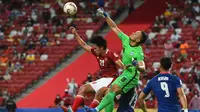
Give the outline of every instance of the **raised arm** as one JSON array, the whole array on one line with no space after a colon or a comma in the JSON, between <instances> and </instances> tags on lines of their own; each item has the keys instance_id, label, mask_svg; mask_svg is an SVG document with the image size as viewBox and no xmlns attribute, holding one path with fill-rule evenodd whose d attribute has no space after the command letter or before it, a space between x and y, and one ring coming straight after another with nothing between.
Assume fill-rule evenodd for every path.
<instances>
[{"instance_id":1,"label":"raised arm","mask_svg":"<svg viewBox=\"0 0 200 112\"><path fill-rule=\"evenodd\" d=\"M91 51L92 47L88 45L82 40L74 27L70 27L70 28L76 39L80 46L86 51L91 53Z\"/></svg>"},{"instance_id":2,"label":"raised arm","mask_svg":"<svg viewBox=\"0 0 200 112\"><path fill-rule=\"evenodd\" d=\"M117 35L121 32L122 32L117 26L115 23L108 15L104 10L103 8L99 8L98 10L97 8L97 12L101 15L106 18L106 21L109 26Z\"/></svg>"},{"instance_id":3,"label":"raised arm","mask_svg":"<svg viewBox=\"0 0 200 112\"><path fill-rule=\"evenodd\" d=\"M115 22L108 16L106 17L106 21L109 26L112 30L113 31L118 35L121 31L122 32L117 26Z\"/></svg>"}]
</instances>

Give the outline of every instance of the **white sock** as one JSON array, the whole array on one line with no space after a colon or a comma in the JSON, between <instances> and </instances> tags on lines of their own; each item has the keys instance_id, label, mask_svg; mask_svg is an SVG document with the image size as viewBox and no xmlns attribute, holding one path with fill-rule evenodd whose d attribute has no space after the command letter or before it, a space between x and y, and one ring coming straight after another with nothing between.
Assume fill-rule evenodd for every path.
<instances>
[{"instance_id":1,"label":"white sock","mask_svg":"<svg viewBox=\"0 0 200 112\"><path fill-rule=\"evenodd\" d=\"M97 107L95 108L97 112L99 112L99 109Z\"/></svg>"}]
</instances>

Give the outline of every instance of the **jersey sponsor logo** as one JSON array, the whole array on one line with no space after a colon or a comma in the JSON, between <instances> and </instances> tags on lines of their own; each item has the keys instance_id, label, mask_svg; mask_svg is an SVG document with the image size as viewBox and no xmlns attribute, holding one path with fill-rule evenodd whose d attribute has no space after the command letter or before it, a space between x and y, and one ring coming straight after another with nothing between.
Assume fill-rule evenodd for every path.
<instances>
[{"instance_id":1,"label":"jersey sponsor logo","mask_svg":"<svg viewBox=\"0 0 200 112\"><path fill-rule=\"evenodd\" d=\"M134 54L134 52L130 52L130 55L133 56Z\"/></svg>"}]
</instances>

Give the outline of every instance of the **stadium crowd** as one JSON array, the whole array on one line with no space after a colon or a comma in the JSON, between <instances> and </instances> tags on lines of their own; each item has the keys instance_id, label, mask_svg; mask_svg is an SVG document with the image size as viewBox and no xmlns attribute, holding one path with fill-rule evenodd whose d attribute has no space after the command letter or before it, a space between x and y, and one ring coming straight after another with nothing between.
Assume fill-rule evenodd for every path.
<instances>
[{"instance_id":1,"label":"stadium crowd","mask_svg":"<svg viewBox=\"0 0 200 112\"><path fill-rule=\"evenodd\" d=\"M200 61L200 46L199 41L200 43L199 35L200 37L199 22L200 22L199 17L199 10L200 6L198 1L193 0L186 0L184 1L179 1L179 5L173 5L166 3L168 7L165 12L161 15L156 17L154 23L146 31L148 32L149 38L146 42L144 46L143 46L145 54L145 60L147 67L146 72L140 76L140 83L137 89L138 93L144 88L148 81L148 80L159 73L159 57L164 56L169 57L174 61L173 66L172 71L171 69L172 74L179 76L183 82L184 91L187 97L189 109L200 109L200 66L198 62ZM156 108L157 102L154 95L150 94L146 99L148 109L149 108ZM83 83L87 83L95 80L101 77L101 71L99 71L91 76L89 73L86 81ZM122 72L119 70L119 74ZM137 103L136 107L139 107ZM88 98L93 98L92 96Z\"/></svg>"},{"instance_id":2,"label":"stadium crowd","mask_svg":"<svg viewBox=\"0 0 200 112\"><path fill-rule=\"evenodd\" d=\"M79 10L75 17L70 17L63 13L63 4L71 0L60 0L56 1L52 0L1 0L0 3L0 88L1 86L0 95L0 105L4 106L8 100L13 98L18 95L46 75L53 69L58 66L62 61L66 59L78 48L77 43L74 39L74 37L68 29L71 25L72 26L76 27L80 34L83 39L87 40L103 26L104 21L96 17L96 8L104 5L112 16L116 15L116 11L119 7L118 6L114 7L115 2L104 0L99 0L96 2L92 0L90 2L83 0L78 1L74 1L77 5ZM71 88L69 90L70 95L74 94Z\"/></svg>"}]
</instances>

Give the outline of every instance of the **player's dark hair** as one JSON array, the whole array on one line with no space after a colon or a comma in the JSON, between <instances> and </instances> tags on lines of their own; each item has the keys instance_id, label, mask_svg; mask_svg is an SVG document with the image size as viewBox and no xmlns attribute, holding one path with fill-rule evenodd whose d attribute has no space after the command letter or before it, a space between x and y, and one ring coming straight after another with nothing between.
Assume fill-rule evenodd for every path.
<instances>
[{"instance_id":1,"label":"player's dark hair","mask_svg":"<svg viewBox=\"0 0 200 112\"><path fill-rule=\"evenodd\" d=\"M160 60L160 62L162 69L167 70L169 70L171 68L172 62L170 58L166 57L162 57Z\"/></svg>"},{"instance_id":2,"label":"player's dark hair","mask_svg":"<svg viewBox=\"0 0 200 112\"><path fill-rule=\"evenodd\" d=\"M142 37L139 43L140 44L141 44L145 43L146 39L147 41L148 35L143 31L141 31L142 35Z\"/></svg>"},{"instance_id":3,"label":"player's dark hair","mask_svg":"<svg viewBox=\"0 0 200 112\"><path fill-rule=\"evenodd\" d=\"M101 36L95 36L89 41L92 43L98 46L99 47L103 47L105 50L107 47L107 41Z\"/></svg>"}]
</instances>

